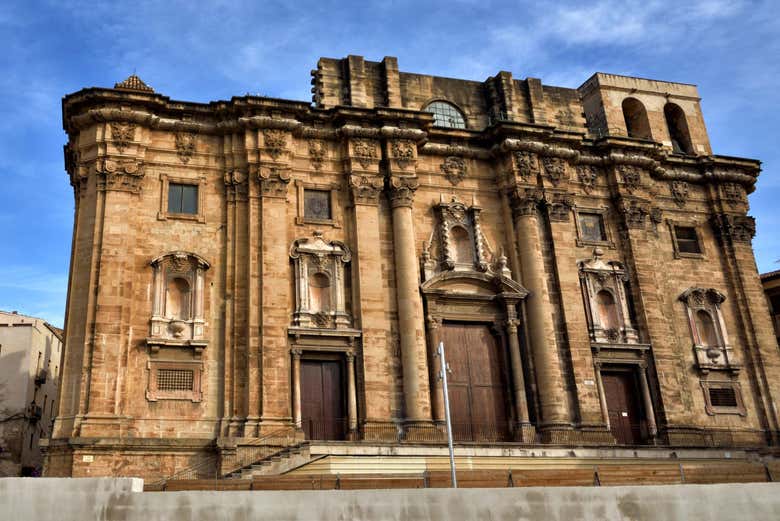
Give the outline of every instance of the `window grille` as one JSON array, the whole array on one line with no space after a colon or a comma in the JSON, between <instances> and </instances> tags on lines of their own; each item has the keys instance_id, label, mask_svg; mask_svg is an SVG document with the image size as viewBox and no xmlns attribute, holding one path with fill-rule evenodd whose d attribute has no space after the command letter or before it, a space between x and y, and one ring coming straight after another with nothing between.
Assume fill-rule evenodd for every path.
<instances>
[{"instance_id":1,"label":"window grille","mask_svg":"<svg viewBox=\"0 0 780 521\"><path fill-rule=\"evenodd\" d=\"M158 369L157 376L157 388L161 391L192 391L194 387L194 371L181 369Z\"/></svg>"},{"instance_id":2,"label":"window grille","mask_svg":"<svg viewBox=\"0 0 780 521\"><path fill-rule=\"evenodd\" d=\"M736 407L738 406L736 394L735 390L732 388L710 388L709 391L710 402L713 407Z\"/></svg>"},{"instance_id":3,"label":"window grille","mask_svg":"<svg viewBox=\"0 0 780 521\"><path fill-rule=\"evenodd\" d=\"M304 217L308 219L314 219L329 220L332 218L331 205L331 195L329 190L322 190L304 189Z\"/></svg>"},{"instance_id":4,"label":"window grille","mask_svg":"<svg viewBox=\"0 0 780 521\"><path fill-rule=\"evenodd\" d=\"M695 227L679 226L674 226L678 252L685 253L698 254L702 253Z\"/></svg>"}]
</instances>

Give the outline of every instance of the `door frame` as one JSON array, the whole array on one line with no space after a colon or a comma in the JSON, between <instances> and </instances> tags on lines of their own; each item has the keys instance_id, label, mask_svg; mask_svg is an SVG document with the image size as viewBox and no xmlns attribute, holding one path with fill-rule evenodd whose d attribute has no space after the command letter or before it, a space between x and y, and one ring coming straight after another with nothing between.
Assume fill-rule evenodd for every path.
<instances>
[{"instance_id":1,"label":"door frame","mask_svg":"<svg viewBox=\"0 0 780 521\"><path fill-rule=\"evenodd\" d=\"M611 431L607 401L602 378L602 372L624 372L631 373L640 395L636 397L641 416L640 425L640 444L654 444L657 438L657 429L655 417L655 411L647 376L647 370L648 364L643 350L640 357L635 359L612 359L602 356L594 356L594 368L599 399L603 420L607 428Z\"/></svg>"},{"instance_id":2,"label":"door frame","mask_svg":"<svg viewBox=\"0 0 780 521\"><path fill-rule=\"evenodd\" d=\"M300 362L301 366L306 362L337 362L340 368L340 380L337 384L341 394L341 406L347 423L347 427L342 434L344 440L349 438L348 398L347 371L347 362L346 357L339 353L311 351L301 353ZM296 423L297 427L303 430L303 418L301 413L300 420ZM303 388L303 381L301 381L301 397Z\"/></svg>"}]
</instances>

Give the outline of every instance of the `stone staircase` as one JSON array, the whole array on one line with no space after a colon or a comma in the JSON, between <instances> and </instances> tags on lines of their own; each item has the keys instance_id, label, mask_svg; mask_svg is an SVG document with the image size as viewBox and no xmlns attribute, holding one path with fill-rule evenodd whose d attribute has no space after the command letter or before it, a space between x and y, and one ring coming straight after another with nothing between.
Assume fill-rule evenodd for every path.
<instances>
[{"instance_id":1,"label":"stone staircase","mask_svg":"<svg viewBox=\"0 0 780 521\"><path fill-rule=\"evenodd\" d=\"M316 459L312 457L310 449L311 445L309 441L305 441L300 443L287 447L267 457L232 472L225 477L225 479L251 479L257 476L262 476L283 474L294 469L307 464Z\"/></svg>"}]
</instances>

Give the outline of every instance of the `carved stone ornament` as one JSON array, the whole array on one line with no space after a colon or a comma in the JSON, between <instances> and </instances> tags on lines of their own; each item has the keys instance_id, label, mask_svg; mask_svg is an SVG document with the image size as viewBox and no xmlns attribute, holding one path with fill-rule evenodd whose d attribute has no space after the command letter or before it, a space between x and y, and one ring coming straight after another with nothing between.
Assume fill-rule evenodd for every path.
<instances>
[{"instance_id":1,"label":"carved stone ornament","mask_svg":"<svg viewBox=\"0 0 780 521\"><path fill-rule=\"evenodd\" d=\"M294 241L289 252L295 264L296 307L293 317L293 327L339 329L350 328L352 324L351 316L346 309L346 279L344 267L351 259L351 253L346 245L338 241L325 241L321 232L315 231L312 238L301 238Z\"/></svg>"},{"instance_id":2,"label":"carved stone ornament","mask_svg":"<svg viewBox=\"0 0 780 521\"><path fill-rule=\"evenodd\" d=\"M649 205L640 201L632 200L623 200L618 208L624 219L625 227L628 229L643 229L645 226L647 217L650 213Z\"/></svg>"},{"instance_id":3,"label":"carved stone ornament","mask_svg":"<svg viewBox=\"0 0 780 521\"><path fill-rule=\"evenodd\" d=\"M354 204L371 205L377 205L379 198L384 186L384 182L381 176L373 175L351 175L349 178L349 187L351 191Z\"/></svg>"},{"instance_id":4,"label":"carved stone ornament","mask_svg":"<svg viewBox=\"0 0 780 521\"><path fill-rule=\"evenodd\" d=\"M523 216L536 216L540 204L543 200L543 195L540 190L533 188L528 188L518 187L510 192L510 201L514 219Z\"/></svg>"},{"instance_id":5,"label":"carved stone ornament","mask_svg":"<svg viewBox=\"0 0 780 521\"><path fill-rule=\"evenodd\" d=\"M264 129L262 132L264 140L264 146L270 156L275 160L281 155L285 147L286 142L285 131L278 129Z\"/></svg>"},{"instance_id":6,"label":"carved stone ornament","mask_svg":"<svg viewBox=\"0 0 780 521\"><path fill-rule=\"evenodd\" d=\"M195 140L196 134L189 132L176 132L175 137L175 144L178 157L185 164L189 162L195 150Z\"/></svg>"},{"instance_id":7,"label":"carved stone ornament","mask_svg":"<svg viewBox=\"0 0 780 521\"><path fill-rule=\"evenodd\" d=\"M96 171L98 175L98 179L97 186L98 190L105 190L126 191L134 193L140 193L142 180L144 176L144 164L132 159L114 161L116 160L103 159L96 162Z\"/></svg>"},{"instance_id":8,"label":"carved stone ornament","mask_svg":"<svg viewBox=\"0 0 780 521\"><path fill-rule=\"evenodd\" d=\"M261 195L265 197L286 198L288 185L290 180L290 173L288 169L274 168L261 168L258 172L258 179L260 183Z\"/></svg>"},{"instance_id":9,"label":"carved stone ornament","mask_svg":"<svg viewBox=\"0 0 780 521\"><path fill-rule=\"evenodd\" d=\"M597 171L596 167L589 165L578 165L576 169L578 178L583 187L583 189L587 194L591 193L594 187L597 176Z\"/></svg>"},{"instance_id":10,"label":"carved stone ornament","mask_svg":"<svg viewBox=\"0 0 780 521\"><path fill-rule=\"evenodd\" d=\"M744 203L745 193L744 189L739 183L725 183L721 185L721 190L724 201L730 206L734 207Z\"/></svg>"},{"instance_id":11,"label":"carved stone ornament","mask_svg":"<svg viewBox=\"0 0 780 521\"><path fill-rule=\"evenodd\" d=\"M410 176L394 176L388 179L388 184L391 206L392 208L403 207L412 207L415 192L419 186L419 181L416 177Z\"/></svg>"},{"instance_id":12,"label":"carved stone ornament","mask_svg":"<svg viewBox=\"0 0 780 521\"><path fill-rule=\"evenodd\" d=\"M359 163L364 169L369 168L377 159L377 148L374 141L365 139L355 139L352 143L353 152Z\"/></svg>"},{"instance_id":13,"label":"carved stone ornament","mask_svg":"<svg viewBox=\"0 0 780 521\"><path fill-rule=\"evenodd\" d=\"M550 220L556 222L565 222L569 220L574 203L574 199L572 195L568 194L548 194L546 197L546 206Z\"/></svg>"},{"instance_id":14,"label":"carved stone ornament","mask_svg":"<svg viewBox=\"0 0 780 521\"><path fill-rule=\"evenodd\" d=\"M456 156L448 156L440 166L441 171L442 171L451 184L457 186L465 176L467 172L467 165L464 159Z\"/></svg>"},{"instance_id":15,"label":"carved stone ornament","mask_svg":"<svg viewBox=\"0 0 780 521\"><path fill-rule=\"evenodd\" d=\"M566 173L566 161L560 158L550 157L543 157L542 162L546 174L554 186L557 186L561 180L565 179Z\"/></svg>"},{"instance_id":16,"label":"carved stone ornament","mask_svg":"<svg viewBox=\"0 0 780 521\"><path fill-rule=\"evenodd\" d=\"M248 177L244 171L238 169L235 169L224 172L223 178L229 198L233 199L238 198L244 198L248 192L248 185L247 181Z\"/></svg>"},{"instance_id":17,"label":"carved stone ornament","mask_svg":"<svg viewBox=\"0 0 780 521\"><path fill-rule=\"evenodd\" d=\"M755 224L755 220L752 216L721 214L712 215L711 221L716 234L724 241L730 240L736 243L750 243L755 234L756 229Z\"/></svg>"},{"instance_id":18,"label":"carved stone ornament","mask_svg":"<svg viewBox=\"0 0 780 521\"><path fill-rule=\"evenodd\" d=\"M641 174L639 170L633 167L626 165L620 165L618 169L620 173L626 189L631 193L635 192L641 185Z\"/></svg>"},{"instance_id":19,"label":"carved stone ornament","mask_svg":"<svg viewBox=\"0 0 780 521\"><path fill-rule=\"evenodd\" d=\"M406 140L397 140L392 142L391 148L393 157L398 165L402 169L406 169L414 160L415 153L414 150L416 146L412 141Z\"/></svg>"},{"instance_id":20,"label":"carved stone ornament","mask_svg":"<svg viewBox=\"0 0 780 521\"><path fill-rule=\"evenodd\" d=\"M534 181L539 172L539 164L537 155L531 152L525 151L516 151L514 154L514 159L516 167L517 176L524 182Z\"/></svg>"},{"instance_id":21,"label":"carved stone ornament","mask_svg":"<svg viewBox=\"0 0 780 521\"><path fill-rule=\"evenodd\" d=\"M689 184L686 182L677 180L672 182L670 188L671 194L676 204L680 207L684 207L687 200L689 196Z\"/></svg>"},{"instance_id":22,"label":"carved stone ornament","mask_svg":"<svg viewBox=\"0 0 780 521\"><path fill-rule=\"evenodd\" d=\"M692 287L688 289L679 296L679 300L683 302L685 306L693 341L693 349L698 369L704 373L714 370L729 370L736 373L740 370L740 365L735 358L729 342L725 324L720 307L726 298L724 294L713 288Z\"/></svg>"},{"instance_id":23,"label":"carved stone ornament","mask_svg":"<svg viewBox=\"0 0 780 521\"><path fill-rule=\"evenodd\" d=\"M129 123L111 122L110 124L112 140L114 145L121 154L124 151L134 139L135 129L135 124Z\"/></svg>"},{"instance_id":24,"label":"carved stone ornament","mask_svg":"<svg viewBox=\"0 0 780 521\"><path fill-rule=\"evenodd\" d=\"M327 144L322 140L312 139L308 141L308 150L310 159L313 167L317 170L321 169L327 153Z\"/></svg>"},{"instance_id":25,"label":"carved stone ornament","mask_svg":"<svg viewBox=\"0 0 780 521\"><path fill-rule=\"evenodd\" d=\"M680 295L678 299L686 303L690 308L697 309L706 307L709 305L719 305L726 300L725 295L715 289L711 288L691 287Z\"/></svg>"}]
</instances>

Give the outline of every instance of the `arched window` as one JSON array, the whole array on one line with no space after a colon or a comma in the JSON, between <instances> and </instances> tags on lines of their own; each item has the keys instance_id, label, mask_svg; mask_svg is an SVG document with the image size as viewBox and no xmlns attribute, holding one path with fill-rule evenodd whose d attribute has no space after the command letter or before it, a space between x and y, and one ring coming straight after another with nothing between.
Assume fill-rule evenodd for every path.
<instances>
[{"instance_id":1,"label":"arched window","mask_svg":"<svg viewBox=\"0 0 780 521\"><path fill-rule=\"evenodd\" d=\"M652 138L648 117L644 106L641 102L634 98L626 98L622 104L622 108L628 136L634 138L651 140Z\"/></svg>"},{"instance_id":2,"label":"arched window","mask_svg":"<svg viewBox=\"0 0 780 521\"><path fill-rule=\"evenodd\" d=\"M175 319L186 320L190 319L190 285L188 281L183 278L175 277L168 280L165 307L165 313L166 317Z\"/></svg>"},{"instance_id":3,"label":"arched window","mask_svg":"<svg viewBox=\"0 0 780 521\"><path fill-rule=\"evenodd\" d=\"M450 128L466 128L465 120L463 114L452 104L442 101L434 101L427 106L424 110L433 114L434 116L434 126Z\"/></svg>"},{"instance_id":4,"label":"arched window","mask_svg":"<svg viewBox=\"0 0 780 521\"><path fill-rule=\"evenodd\" d=\"M602 290L597 293L596 299L598 308L598 314L601 327L605 330L617 330L620 326L617 311L617 309L614 298L610 292L605 290Z\"/></svg>"},{"instance_id":5,"label":"arched window","mask_svg":"<svg viewBox=\"0 0 780 521\"><path fill-rule=\"evenodd\" d=\"M472 241L467 230L460 226L456 226L451 229L450 234L453 248L455 264L473 264L474 260Z\"/></svg>"},{"instance_id":6,"label":"arched window","mask_svg":"<svg viewBox=\"0 0 780 521\"><path fill-rule=\"evenodd\" d=\"M673 149L675 153L686 154L693 154L693 148L691 143L689 131L684 112L679 106L673 103L667 103L664 108L664 113Z\"/></svg>"},{"instance_id":7,"label":"arched window","mask_svg":"<svg viewBox=\"0 0 780 521\"><path fill-rule=\"evenodd\" d=\"M715 327L712 317L706 310L698 310L696 313L696 327L699 337L699 341L702 346L709 347L719 346L717 338Z\"/></svg>"},{"instance_id":8,"label":"arched window","mask_svg":"<svg viewBox=\"0 0 780 521\"><path fill-rule=\"evenodd\" d=\"M309 286L310 310L312 313L327 312L330 310L330 281L327 275L321 273L317 273L309 277Z\"/></svg>"}]
</instances>

